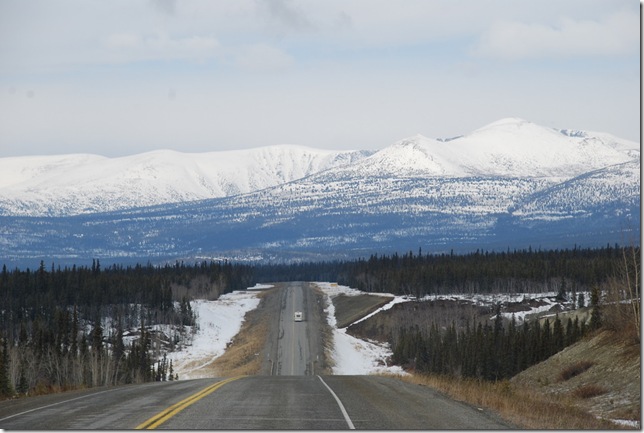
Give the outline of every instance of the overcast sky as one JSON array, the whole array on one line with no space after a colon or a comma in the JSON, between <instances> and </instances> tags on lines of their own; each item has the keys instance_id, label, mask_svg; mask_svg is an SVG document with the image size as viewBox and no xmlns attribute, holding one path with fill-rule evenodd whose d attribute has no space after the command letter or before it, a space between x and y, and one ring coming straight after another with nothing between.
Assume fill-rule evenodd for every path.
<instances>
[{"instance_id":1,"label":"overcast sky","mask_svg":"<svg viewBox=\"0 0 644 433\"><path fill-rule=\"evenodd\" d=\"M545 126L608 132L638 142L640 138L640 3L635 0L381 0L98 0L0 0L0 157L41 154L90 153L116 157L160 148L192 152L255 147L286 143L333 149L378 149L417 133L434 138L462 135L504 117L520 117Z\"/></svg>"}]
</instances>

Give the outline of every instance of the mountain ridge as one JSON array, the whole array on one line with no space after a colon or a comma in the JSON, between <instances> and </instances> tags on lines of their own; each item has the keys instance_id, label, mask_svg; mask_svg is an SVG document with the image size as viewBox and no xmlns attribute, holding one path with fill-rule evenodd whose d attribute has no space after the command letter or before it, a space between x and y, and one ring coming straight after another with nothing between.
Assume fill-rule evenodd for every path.
<instances>
[{"instance_id":1,"label":"mountain ridge","mask_svg":"<svg viewBox=\"0 0 644 433\"><path fill-rule=\"evenodd\" d=\"M604 133L561 130L543 127L519 118L506 118L494 122L465 135L445 141L425 137L419 134L401 140L383 149L368 151L314 149L297 145L280 145L241 150L195 153L160 150L116 158L85 154L0 158L0 192L0 215L15 216L67 216L76 214L105 212L135 207L225 197L248 193L296 180L331 169L348 172L358 172L365 177L388 176L460 176L547 177L557 182L589 171L639 158L639 145Z\"/></svg>"},{"instance_id":2,"label":"mountain ridge","mask_svg":"<svg viewBox=\"0 0 644 433\"><path fill-rule=\"evenodd\" d=\"M481 129L474 135L487 137L476 150L471 134L441 142L417 134L378 151L311 151L301 147L266 148L214 156L218 164L226 164L240 182L229 184L227 193L217 197L159 202L135 196L119 208L110 208L109 190L90 196L107 200L101 211L34 216L29 201L10 203L13 208L27 207L21 215L7 213L7 198L0 194L0 258L18 264L41 259L72 262L93 257L114 261L219 259L268 262L286 260L352 258L379 252L403 251L420 247L427 252L437 252L536 247L559 248L639 241L640 211L639 145L604 134L568 132L545 128L512 118ZM165 174L159 166L140 171L149 161L150 154L136 157L126 186L136 186L136 179L155 179ZM544 136L554 140L540 149L558 148L559 156L540 158L538 170L534 170L536 149L511 153L507 150L540 145ZM173 172L200 180L198 169ZM230 161L245 155L246 173ZM182 154L173 152L170 165L181 161ZM488 144L508 135L516 141ZM261 188L253 189L251 171ZM96 165L102 160L81 155ZM83 170L72 179L81 183ZM523 142L515 140L531 130ZM56 164L66 166L60 157ZM200 163L209 163L202 155ZM219 178L219 186L227 184Z\"/></svg>"},{"instance_id":3,"label":"mountain ridge","mask_svg":"<svg viewBox=\"0 0 644 433\"><path fill-rule=\"evenodd\" d=\"M0 158L0 171L7 173L0 177L0 214L19 216L66 216L78 214L105 212L136 207L223 197L251 192L294 180L339 164L343 164L366 156L368 151L330 151L293 145L278 145L251 149L190 154L169 150L160 150L116 158L108 158L97 155L37 157L23 157L29 165L20 172L20 158Z\"/></svg>"}]
</instances>

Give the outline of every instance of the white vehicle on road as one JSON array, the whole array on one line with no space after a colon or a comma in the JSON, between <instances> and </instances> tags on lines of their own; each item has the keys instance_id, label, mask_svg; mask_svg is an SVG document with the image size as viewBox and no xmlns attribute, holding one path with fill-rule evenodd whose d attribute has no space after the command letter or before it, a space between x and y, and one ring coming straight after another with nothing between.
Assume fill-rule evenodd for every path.
<instances>
[{"instance_id":1,"label":"white vehicle on road","mask_svg":"<svg viewBox=\"0 0 644 433\"><path fill-rule=\"evenodd\" d=\"M294 312L294 321L299 322L303 321L303 313L299 311L295 311L297 312Z\"/></svg>"}]
</instances>

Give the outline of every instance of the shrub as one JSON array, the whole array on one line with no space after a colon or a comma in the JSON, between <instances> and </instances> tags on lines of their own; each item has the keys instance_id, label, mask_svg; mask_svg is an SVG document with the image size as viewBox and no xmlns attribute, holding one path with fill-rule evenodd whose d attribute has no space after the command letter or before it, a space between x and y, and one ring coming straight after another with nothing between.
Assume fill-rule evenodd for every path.
<instances>
[{"instance_id":1,"label":"shrub","mask_svg":"<svg viewBox=\"0 0 644 433\"><path fill-rule=\"evenodd\" d=\"M596 385L585 385L576 389L573 393L574 396L579 398L586 399L601 395L606 393L607 391L606 389Z\"/></svg>"},{"instance_id":2,"label":"shrub","mask_svg":"<svg viewBox=\"0 0 644 433\"><path fill-rule=\"evenodd\" d=\"M584 372L590 368L594 363L590 361L579 361L574 364L563 369L558 376L558 380L561 382L566 381Z\"/></svg>"}]
</instances>

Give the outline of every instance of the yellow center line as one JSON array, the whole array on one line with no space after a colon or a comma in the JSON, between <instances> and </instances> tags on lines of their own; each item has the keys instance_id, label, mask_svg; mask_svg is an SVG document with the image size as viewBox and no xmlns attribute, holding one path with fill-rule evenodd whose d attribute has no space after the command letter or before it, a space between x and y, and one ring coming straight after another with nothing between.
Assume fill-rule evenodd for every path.
<instances>
[{"instance_id":1,"label":"yellow center line","mask_svg":"<svg viewBox=\"0 0 644 433\"><path fill-rule=\"evenodd\" d=\"M175 404L135 427L135 429L154 429L159 426L178 413L187 407L220 388L222 386L228 383L246 376L238 376L215 383L179 402Z\"/></svg>"}]
</instances>

